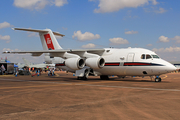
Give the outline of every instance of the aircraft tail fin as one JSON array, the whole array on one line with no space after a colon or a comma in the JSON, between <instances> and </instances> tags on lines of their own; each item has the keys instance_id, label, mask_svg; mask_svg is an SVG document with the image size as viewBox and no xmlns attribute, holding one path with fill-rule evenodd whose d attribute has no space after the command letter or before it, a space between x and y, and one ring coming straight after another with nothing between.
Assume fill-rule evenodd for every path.
<instances>
[{"instance_id":1,"label":"aircraft tail fin","mask_svg":"<svg viewBox=\"0 0 180 120\"><path fill-rule=\"evenodd\" d=\"M51 50L62 49L62 48L57 41L56 37L53 35L57 35L62 37L66 35L61 34L57 32L53 32L49 29L40 30L34 29L19 28L13 28L13 30L19 30L33 32L38 32L40 37L43 48L43 50Z\"/></svg>"},{"instance_id":2,"label":"aircraft tail fin","mask_svg":"<svg viewBox=\"0 0 180 120\"><path fill-rule=\"evenodd\" d=\"M26 65L28 66L33 64L24 58L22 58L25 64Z\"/></svg>"}]
</instances>

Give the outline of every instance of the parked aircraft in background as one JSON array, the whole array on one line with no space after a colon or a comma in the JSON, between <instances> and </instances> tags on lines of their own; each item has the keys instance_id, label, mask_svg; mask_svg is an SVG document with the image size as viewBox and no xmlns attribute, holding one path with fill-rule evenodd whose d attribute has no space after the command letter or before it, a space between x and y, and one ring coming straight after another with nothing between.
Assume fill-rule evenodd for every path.
<instances>
[{"instance_id":1,"label":"parked aircraft in background","mask_svg":"<svg viewBox=\"0 0 180 120\"><path fill-rule=\"evenodd\" d=\"M75 72L78 79L87 79L88 75L91 75L100 76L101 79L108 79L108 76L113 75L115 75L119 77L132 76L148 76L152 77L155 76L155 82L160 82L161 80L160 76L161 74L165 74L173 71L176 70L176 67L170 63L160 58L159 58L157 54L149 50L141 48L128 48L118 49L114 48L94 49L82 49L74 50L72 49L68 50L62 49L62 48L58 43L54 35L58 35L63 37L64 35L61 34L56 32L52 32L50 29L38 30L32 29L14 28L14 30L19 30L35 32L39 32L39 33L43 47L44 50L40 51L32 51L16 52L12 52L6 51L3 53L19 53L17 54L31 53L33 57L34 56L39 56L43 54L44 52L45 56L45 57L50 56L49 58L57 57L60 61L55 65L60 67L61 68L67 68L73 72Z\"/></svg>"},{"instance_id":2,"label":"parked aircraft in background","mask_svg":"<svg viewBox=\"0 0 180 120\"><path fill-rule=\"evenodd\" d=\"M24 58L22 58L25 64L25 66L29 67L30 68L46 68L48 66L55 67L55 64L44 64L46 63L38 64L34 64L30 62Z\"/></svg>"}]
</instances>

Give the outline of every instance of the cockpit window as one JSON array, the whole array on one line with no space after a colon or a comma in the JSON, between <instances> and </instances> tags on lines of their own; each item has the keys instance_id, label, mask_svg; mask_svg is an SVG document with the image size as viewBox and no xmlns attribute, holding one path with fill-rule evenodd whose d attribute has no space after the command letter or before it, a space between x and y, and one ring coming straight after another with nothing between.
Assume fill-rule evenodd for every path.
<instances>
[{"instance_id":1,"label":"cockpit window","mask_svg":"<svg viewBox=\"0 0 180 120\"><path fill-rule=\"evenodd\" d=\"M151 55L147 54L146 55L146 59L151 59L152 58Z\"/></svg>"},{"instance_id":2,"label":"cockpit window","mask_svg":"<svg viewBox=\"0 0 180 120\"><path fill-rule=\"evenodd\" d=\"M152 58L158 58L159 60L159 56L155 55L151 55L154 57Z\"/></svg>"},{"instance_id":3,"label":"cockpit window","mask_svg":"<svg viewBox=\"0 0 180 120\"><path fill-rule=\"evenodd\" d=\"M145 54L142 54L141 57L141 59L145 59Z\"/></svg>"}]
</instances>

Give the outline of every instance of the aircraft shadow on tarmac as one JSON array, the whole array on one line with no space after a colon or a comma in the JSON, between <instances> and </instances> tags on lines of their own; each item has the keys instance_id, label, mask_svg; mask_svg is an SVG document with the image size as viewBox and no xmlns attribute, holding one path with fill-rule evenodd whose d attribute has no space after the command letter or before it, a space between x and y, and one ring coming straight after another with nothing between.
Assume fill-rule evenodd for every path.
<instances>
[{"instance_id":1,"label":"aircraft shadow on tarmac","mask_svg":"<svg viewBox=\"0 0 180 120\"><path fill-rule=\"evenodd\" d=\"M148 79L149 80L142 78L143 79L130 77L126 78L111 77L110 76L109 80L101 80L100 78L94 77L96 78L91 77L86 80L77 80L77 78L75 77L59 76L47 76L48 79L48 77L52 80L47 79L41 80L34 79L31 81L60 81L73 82L88 81L94 82L107 81L116 81L131 82L148 82L152 83L150 82L155 82L154 80ZM164 83L170 83L167 81L161 81Z\"/></svg>"}]
</instances>

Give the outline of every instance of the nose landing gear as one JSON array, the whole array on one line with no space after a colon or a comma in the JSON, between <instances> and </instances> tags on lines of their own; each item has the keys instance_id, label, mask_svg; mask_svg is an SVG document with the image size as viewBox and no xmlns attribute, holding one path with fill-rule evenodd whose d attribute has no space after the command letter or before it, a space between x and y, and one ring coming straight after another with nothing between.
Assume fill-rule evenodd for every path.
<instances>
[{"instance_id":1,"label":"nose landing gear","mask_svg":"<svg viewBox=\"0 0 180 120\"><path fill-rule=\"evenodd\" d=\"M158 76L150 76L152 82L153 79L155 82L161 82L161 78Z\"/></svg>"},{"instance_id":2,"label":"nose landing gear","mask_svg":"<svg viewBox=\"0 0 180 120\"><path fill-rule=\"evenodd\" d=\"M157 77L156 75L155 82L161 82L161 79L158 75Z\"/></svg>"}]
</instances>

